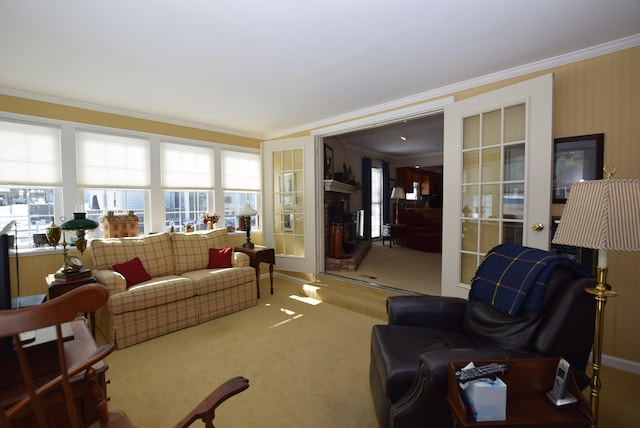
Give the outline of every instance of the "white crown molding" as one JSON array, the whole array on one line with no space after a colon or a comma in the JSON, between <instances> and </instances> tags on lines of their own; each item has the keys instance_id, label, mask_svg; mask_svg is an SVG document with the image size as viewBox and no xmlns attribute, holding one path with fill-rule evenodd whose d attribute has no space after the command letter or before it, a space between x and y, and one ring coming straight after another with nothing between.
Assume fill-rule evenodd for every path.
<instances>
[{"instance_id":1,"label":"white crown molding","mask_svg":"<svg viewBox=\"0 0 640 428\"><path fill-rule=\"evenodd\" d=\"M308 130L312 130L341 122L346 122L361 117L375 114L413 104L423 103L428 100L448 95L460 91L511 78L552 68L630 48L640 45L640 33L628 37L539 61L482 76L432 90L397 99L392 101L365 108L304 125L274 135L268 138L276 138Z\"/></svg>"},{"instance_id":2,"label":"white crown molding","mask_svg":"<svg viewBox=\"0 0 640 428\"><path fill-rule=\"evenodd\" d=\"M46 95L0 86L0 94L35 100L119 115L154 121L243 137L267 140L325 127L341 122L345 122L414 104L418 104L460 91L487 84L595 57L634 47L640 45L640 33L628 37L539 61L471 79L461 82L390 101L329 118L288 129L268 136L249 133L242 131L218 127L155 115L142 113L59 97Z\"/></svg>"},{"instance_id":3,"label":"white crown molding","mask_svg":"<svg viewBox=\"0 0 640 428\"><path fill-rule=\"evenodd\" d=\"M105 113L119 115L158 122L208 131L222 133L237 136L258 139L264 139L264 136L226 128L216 127L199 123L169 118L163 116L143 113L119 108L110 107L98 104L73 100L66 98L46 95L0 86L0 94L44 102L62 105Z\"/></svg>"}]
</instances>

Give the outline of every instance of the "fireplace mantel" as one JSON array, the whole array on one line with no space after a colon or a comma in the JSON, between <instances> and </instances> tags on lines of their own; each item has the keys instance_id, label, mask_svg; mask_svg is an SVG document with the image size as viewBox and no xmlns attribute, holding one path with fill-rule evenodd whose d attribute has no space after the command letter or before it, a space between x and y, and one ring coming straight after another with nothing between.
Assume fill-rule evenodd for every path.
<instances>
[{"instance_id":1,"label":"fireplace mantel","mask_svg":"<svg viewBox=\"0 0 640 428\"><path fill-rule=\"evenodd\" d=\"M324 180L324 190L333 192L350 194L355 192L355 187L345 183L334 180Z\"/></svg>"}]
</instances>

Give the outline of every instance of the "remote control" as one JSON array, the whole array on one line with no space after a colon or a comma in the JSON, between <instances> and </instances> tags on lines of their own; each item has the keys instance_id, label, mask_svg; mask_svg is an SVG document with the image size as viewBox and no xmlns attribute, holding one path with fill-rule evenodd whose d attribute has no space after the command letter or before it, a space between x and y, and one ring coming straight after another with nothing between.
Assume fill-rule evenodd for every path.
<instances>
[{"instance_id":1,"label":"remote control","mask_svg":"<svg viewBox=\"0 0 640 428\"><path fill-rule=\"evenodd\" d=\"M507 373L510 369L509 366L503 363L494 363L473 368L459 370L455 372L456 379L461 383L466 383L473 380L484 378L488 378L495 380L497 376Z\"/></svg>"}]
</instances>

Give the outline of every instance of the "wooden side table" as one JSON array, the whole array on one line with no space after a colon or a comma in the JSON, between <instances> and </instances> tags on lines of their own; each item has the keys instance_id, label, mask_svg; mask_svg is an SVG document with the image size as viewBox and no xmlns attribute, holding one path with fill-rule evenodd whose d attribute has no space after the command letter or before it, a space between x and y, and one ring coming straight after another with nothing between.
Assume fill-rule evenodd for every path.
<instances>
[{"instance_id":1,"label":"wooden side table","mask_svg":"<svg viewBox=\"0 0 640 428\"><path fill-rule=\"evenodd\" d=\"M260 277L260 262L269 263L270 289L271 294L273 294L273 266L275 263L275 252L274 248L265 247L256 245L253 249L242 247L235 247L233 251L245 253L250 257L250 266L254 268L256 273L256 277L257 297L260 298L259 275Z\"/></svg>"},{"instance_id":2,"label":"wooden side table","mask_svg":"<svg viewBox=\"0 0 640 428\"><path fill-rule=\"evenodd\" d=\"M591 412L588 404L578 387L571 372L568 379L567 390L578 398L578 402L573 405L565 407L556 407L546 398L546 392L552 389L555 372L559 359L555 358L539 359L507 360L499 361L473 361L476 366L498 362L502 362L508 364L510 368L509 372L500 377L507 385L506 421L476 422L467 410L454 374L455 371L465 366L468 362L449 362L447 401L451 409L455 427L530 427L534 426L557 427L591 427L593 423L590 416Z\"/></svg>"},{"instance_id":3,"label":"wooden side table","mask_svg":"<svg viewBox=\"0 0 640 428\"><path fill-rule=\"evenodd\" d=\"M48 291L49 299L53 299L85 284L96 283L96 281L93 277L87 278L77 281L66 281L64 282L56 281L54 274L49 274L46 278L48 286ZM90 312L89 315L91 326L91 331L94 338L96 337L95 316L95 312Z\"/></svg>"}]
</instances>

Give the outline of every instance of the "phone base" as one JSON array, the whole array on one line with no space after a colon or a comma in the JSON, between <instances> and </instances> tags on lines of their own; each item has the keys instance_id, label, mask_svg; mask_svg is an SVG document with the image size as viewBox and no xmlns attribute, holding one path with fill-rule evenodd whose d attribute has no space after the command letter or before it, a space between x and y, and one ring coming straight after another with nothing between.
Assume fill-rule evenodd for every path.
<instances>
[{"instance_id":1,"label":"phone base","mask_svg":"<svg viewBox=\"0 0 640 428\"><path fill-rule=\"evenodd\" d=\"M547 398L554 404L554 405L559 407L564 406L575 403L577 402L577 398L570 393L565 391L565 393L564 397L560 398L554 398L551 393L551 391L550 391L546 393Z\"/></svg>"}]
</instances>

